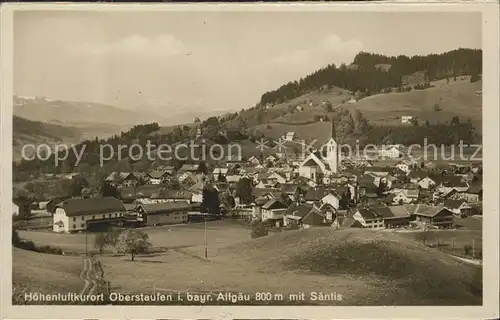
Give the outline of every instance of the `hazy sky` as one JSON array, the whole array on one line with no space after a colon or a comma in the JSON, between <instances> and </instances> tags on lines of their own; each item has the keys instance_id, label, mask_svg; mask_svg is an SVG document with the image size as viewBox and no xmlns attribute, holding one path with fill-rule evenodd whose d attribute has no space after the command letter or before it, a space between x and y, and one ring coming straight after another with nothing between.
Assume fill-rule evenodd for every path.
<instances>
[{"instance_id":1,"label":"hazy sky","mask_svg":"<svg viewBox=\"0 0 500 320\"><path fill-rule=\"evenodd\" d=\"M254 105L265 91L276 88L288 81L298 79L330 63L350 63L357 52L364 51L395 55L402 54L409 55L445 52L460 47L481 48L481 22L479 13L411 13L253 12L157 12L153 13L99 12L49 12L17 12L15 16L14 35L15 78L14 89L16 94L27 96L44 96L65 100L102 102L121 107L143 110L151 106L177 113L197 111L200 107L212 110L239 110Z\"/></svg>"}]
</instances>

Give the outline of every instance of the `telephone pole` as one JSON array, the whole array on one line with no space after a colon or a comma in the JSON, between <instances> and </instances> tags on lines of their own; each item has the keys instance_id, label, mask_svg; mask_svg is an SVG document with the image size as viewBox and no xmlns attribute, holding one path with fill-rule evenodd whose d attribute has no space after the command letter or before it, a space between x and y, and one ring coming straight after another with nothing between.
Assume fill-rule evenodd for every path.
<instances>
[{"instance_id":1,"label":"telephone pole","mask_svg":"<svg viewBox=\"0 0 500 320\"><path fill-rule=\"evenodd\" d=\"M207 234L207 220L205 216L204 227L205 231L204 235L205 251L205 259L209 258L208 257L208 251Z\"/></svg>"}]
</instances>

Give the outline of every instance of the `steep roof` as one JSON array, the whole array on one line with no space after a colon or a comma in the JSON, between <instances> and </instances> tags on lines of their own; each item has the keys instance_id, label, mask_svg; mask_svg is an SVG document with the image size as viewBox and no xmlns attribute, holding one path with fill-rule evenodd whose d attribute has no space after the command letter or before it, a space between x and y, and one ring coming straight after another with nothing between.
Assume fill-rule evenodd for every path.
<instances>
[{"instance_id":1,"label":"steep roof","mask_svg":"<svg viewBox=\"0 0 500 320\"><path fill-rule=\"evenodd\" d=\"M324 217L322 213L315 208L314 208L308 212L306 216L303 217L302 222L304 224L315 226L319 226L324 225Z\"/></svg>"},{"instance_id":2,"label":"steep roof","mask_svg":"<svg viewBox=\"0 0 500 320\"><path fill-rule=\"evenodd\" d=\"M190 209L191 208L188 202L182 202L175 202L157 203L143 204L139 204L139 207L142 207L147 214L168 213L168 212L181 211L186 211Z\"/></svg>"},{"instance_id":3,"label":"steep roof","mask_svg":"<svg viewBox=\"0 0 500 320\"><path fill-rule=\"evenodd\" d=\"M406 205L407 204L403 205L406 209L411 215L420 215L429 217L433 217L443 210L445 210L449 211L441 205L437 206L433 206L425 204L410 204Z\"/></svg>"},{"instance_id":4,"label":"steep roof","mask_svg":"<svg viewBox=\"0 0 500 320\"><path fill-rule=\"evenodd\" d=\"M57 205L57 206L63 208L67 216L74 216L95 214L113 212L125 212L126 210L123 205L121 201L115 198L111 197L104 198L92 198L72 199L68 199Z\"/></svg>"},{"instance_id":5,"label":"steep roof","mask_svg":"<svg viewBox=\"0 0 500 320\"><path fill-rule=\"evenodd\" d=\"M285 215L292 215L294 216L303 217L309 213L313 208L313 206L308 204L293 204L286 210Z\"/></svg>"}]
</instances>

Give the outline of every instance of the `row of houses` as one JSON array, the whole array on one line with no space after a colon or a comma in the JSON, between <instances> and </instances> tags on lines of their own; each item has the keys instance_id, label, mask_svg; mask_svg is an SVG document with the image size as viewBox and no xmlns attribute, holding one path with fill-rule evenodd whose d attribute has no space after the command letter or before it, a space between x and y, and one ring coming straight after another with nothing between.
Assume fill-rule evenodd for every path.
<instances>
[{"instance_id":1,"label":"row of houses","mask_svg":"<svg viewBox=\"0 0 500 320\"><path fill-rule=\"evenodd\" d=\"M199 212L199 205L191 204L187 201L171 202L161 202L139 201L132 204L125 204L118 199L110 197L104 198L77 198L67 199L57 204L53 216L53 231L58 233L62 232L67 233L79 232L89 230L100 230L108 228L111 226L127 226L131 227L146 226L153 226L169 224L180 224L187 223L191 217L197 218L201 215Z\"/></svg>"}]
</instances>

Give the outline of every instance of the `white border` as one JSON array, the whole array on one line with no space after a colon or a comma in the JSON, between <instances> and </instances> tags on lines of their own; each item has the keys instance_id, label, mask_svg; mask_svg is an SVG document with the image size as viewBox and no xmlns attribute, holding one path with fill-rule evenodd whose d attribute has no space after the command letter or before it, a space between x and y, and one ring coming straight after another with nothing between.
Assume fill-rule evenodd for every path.
<instances>
[{"instance_id":1,"label":"white border","mask_svg":"<svg viewBox=\"0 0 500 320\"><path fill-rule=\"evenodd\" d=\"M483 13L483 119L489 119L483 122L484 167L484 224L483 228L484 266L483 278L484 288L483 306L473 307L319 307L297 306L281 307L239 306L119 306L115 307L93 306L12 306L11 299L12 286L11 227L11 215L6 213L1 214L2 228L2 264L1 273L2 287L1 302L2 318L41 318L56 319L83 318L167 318L173 319L226 318L295 319L368 318L425 318L454 319L458 318L489 319L498 318L499 292L499 254L498 250L499 238L499 173L498 169L499 149L499 133L498 129L499 109L498 89L499 85L499 8L495 2L484 2L460 4L426 4L365 3L311 3L275 4L269 3L247 4L65 4L1 4L1 98L0 102L1 110L1 190L2 207L10 209L12 194L12 102L13 84L13 12L23 10L57 10L86 11L99 9L101 11L183 11L187 10L210 11L351 11L377 12L390 11L453 11L462 12L478 11Z\"/></svg>"}]
</instances>

